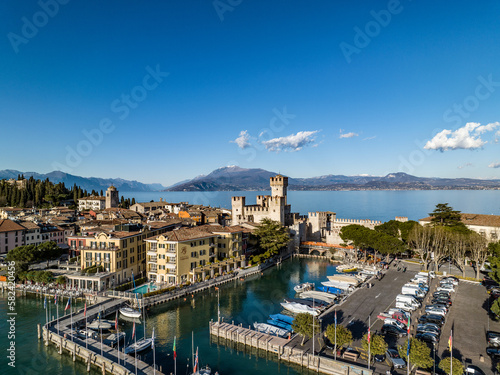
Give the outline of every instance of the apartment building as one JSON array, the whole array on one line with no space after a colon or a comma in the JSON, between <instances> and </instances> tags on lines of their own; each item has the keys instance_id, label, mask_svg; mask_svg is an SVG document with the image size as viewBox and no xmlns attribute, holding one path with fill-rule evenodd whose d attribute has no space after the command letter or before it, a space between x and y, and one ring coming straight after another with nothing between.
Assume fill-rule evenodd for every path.
<instances>
[{"instance_id":1,"label":"apartment building","mask_svg":"<svg viewBox=\"0 0 500 375\"><path fill-rule=\"evenodd\" d=\"M219 225L206 225L198 227L183 228L165 233L150 239L146 240L147 258L147 273L149 281L171 284L179 284L189 281L197 281L233 270L246 265L244 252L246 243L244 247L243 235L248 232L243 228L238 226L230 227L223 227Z\"/></svg>"},{"instance_id":2,"label":"apartment building","mask_svg":"<svg viewBox=\"0 0 500 375\"><path fill-rule=\"evenodd\" d=\"M16 247L24 245L24 232L25 228L13 221L8 219L2 219L0 222L0 254L7 254L8 252Z\"/></svg>"},{"instance_id":3,"label":"apartment building","mask_svg":"<svg viewBox=\"0 0 500 375\"><path fill-rule=\"evenodd\" d=\"M105 272L112 274L111 282L115 285L131 280L132 273L137 276L145 274L146 268L145 258L146 250L145 239L156 236L180 226L180 220L173 220L168 222L155 222L144 224L118 224L111 228L105 228L91 232L85 232L78 236L72 236L68 237L67 242L74 255L80 255L81 266L82 270L95 266L102 266Z\"/></svg>"}]
</instances>

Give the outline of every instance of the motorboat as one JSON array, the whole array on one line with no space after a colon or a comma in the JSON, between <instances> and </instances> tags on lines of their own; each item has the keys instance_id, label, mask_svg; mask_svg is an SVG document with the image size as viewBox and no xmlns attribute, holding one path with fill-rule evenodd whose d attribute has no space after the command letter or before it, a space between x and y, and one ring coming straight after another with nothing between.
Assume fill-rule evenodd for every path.
<instances>
[{"instance_id":1,"label":"motorboat","mask_svg":"<svg viewBox=\"0 0 500 375\"><path fill-rule=\"evenodd\" d=\"M307 299L297 298L284 298L285 302L302 304L316 309L320 308L325 307L325 303L321 301L315 301Z\"/></svg>"},{"instance_id":2,"label":"motorboat","mask_svg":"<svg viewBox=\"0 0 500 375\"><path fill-rule=\"evenodd\" d=\"M315 299L323 301L330 304L336 302L334 301L338 298L337 297L332 295L333 294L317 291L305 291L307 292L302 292L300 295L301 298L315 298Z\"/></svg>"},{"instance_id":3,"label":"motorboat","mask_svg":"<svg viewBox=\"0 0 500 375\"><path fill-rule=\"evenodd\" d=\"M284 338L284 337L288 337L290 331L286 329L277 327L266 323L254 323L254 328L259 332L268 334Z\"/></svg>"},{"instance_id":4,"label":"motorboat","mask_svg":"<svg viewBox=\"0 0 500 375\"><path fill-rule=\"evenodd\" d=\"M98 319L91 322L93 323L88 324L87 328L95 331L99 330L103 330L105 331L111 329L114 325L114 321L112 321L104 319Z\"/></svg>"},{"instance_id":5,"label":"motorboat","mask_svg":"<svg viewBox=\"0 0 500 375\"><path fill-rule=\"evenodd\" d=\"M346 291L353 287L352 284L347 283L343 282L331 281L320 282L324 286L333 287L341 289L346 290Z\"/></svg>"},{"instance_id":6,"label":"motorboat","mask_svg":"<svg viewBox=\"0 0 500 375\"><path fill-rule=\"evenodd\" d=\"M268 324L281 328L291 331L294 318L290 316L282 314L273 314L275 315L270 315L268 320L267 321Z\"/></svg>"},{"instance_id":7,"label":"motorboat","mask_svg":"<svg viewBox=\"0 0 500 375\"><path fill-rule=\"evenodd\" d=\"M355 266L353 266L345 264L346 265L340 265L336 267L337 272L350 273L355 272L359 269Z\"/></svg>"},{"instance_id":8,"label":"motorboat","mask_svg":"<svg viewBox=\"0 0 500 375\"><path fill-rule=\"evenodd\" d=\"M307 313L312 315L315 316L319 315L320 311L317 310L319 309L314 309L308 306L302 304L294 303L289 303L285 302L280 305L285 309L293 313Z\"/></svg>"},{"instance_id":9,"label":"motorboat","mask_svg":"<svg viewBox=\"0 0 500 375\"><path fill-rule=\"evenodd\" d=\"M140 318L141 316L141 311L134 309L130 307L123 307L119 309L121 315L122 315L129 318Z\"/></svg>"},{"instance_id":10,"label":"motorboat","mask_svg":"<svg viewBox=\"0 0 500 375\"><path fill-rule=\"evenodd\" d=\"M295 292L298 293L305 291L312 290L314 289L315 285L314 283L306 282L295 286L294 289Z\"/></svg>"},{"instance_id":11,"label":"motorboat","mask_svg":"<svg viewBox=\"0 0 500 375\"><path fill-rule=\"evenodd\" d=\"M335 275L327 276L328 280L330 281L347 283L351 285L357 286L360 282L361 280L355 276L353 275L346 275L342 274L342 275L337 274Z\"/></svg>"}]
</instances>

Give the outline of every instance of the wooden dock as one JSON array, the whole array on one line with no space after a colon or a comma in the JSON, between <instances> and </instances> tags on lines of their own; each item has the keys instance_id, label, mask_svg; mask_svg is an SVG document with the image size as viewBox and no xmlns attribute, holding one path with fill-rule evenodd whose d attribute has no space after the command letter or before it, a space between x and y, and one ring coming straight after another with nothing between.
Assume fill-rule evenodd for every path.
<instances>
[{"instance_id":1,"label":"wooden dock","mask_svg":"<svg viewBox=\"0 0 500 375\"><path fill-rule=\"evenodd\" d=\"M296 364L314 371L332 375L373 375L373 371L362 366L350 363L334 360L321 355L314 355L308 350L296 343L297 340L291 340L277 337L232 324L221 322L209 321L209 330L211 335L216 338L218 343L229 345L229 344L241 344L243 351L246 347L255 348L270 353L275 354L278 361L284 361ZM238 349L240 345L235 345Z\"/></svg>"},{"instance_id":2,"label":"wooden dock","mask_svg":"<svg viewBox=\"0 0 500 375\"><path fill-rule=\"evenodd\" d=\"M107 373L119 375L130 375L135 374L135 366L136 360L133 356L127 355L122 352L118 353L117 349L105 345L100 342L87 337L87 342L83 339L76 336L71 328L71 316L67 314L59 318L59 321L54 320L43 326L38 325L39 334L39 338L43 339L47 347L51 342L58 347L60 355L65 350L69 352L75 362L77 357L87 363L87 372L92 365L102 370L103 375ZM113 313L121 307L125 301L111 299L88 308L86 314L88 321L95 319L100 309L103 316ZM138 357L137 362L137 374L146 375L163 375L160 369L154 370L152 366L142 361ZM85 318L83 315L83 309L81 309L72 315L73 326L82 326Z\"/></svg>"}]
</instances>

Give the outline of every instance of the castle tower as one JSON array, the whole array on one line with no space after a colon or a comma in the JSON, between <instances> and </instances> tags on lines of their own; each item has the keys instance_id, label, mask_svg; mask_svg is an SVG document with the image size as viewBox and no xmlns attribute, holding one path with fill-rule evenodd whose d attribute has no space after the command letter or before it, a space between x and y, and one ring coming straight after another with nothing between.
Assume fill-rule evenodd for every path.
<instances>
[{"instance_id":1,"label":"castle tower","mask_svg":"<svg viewBox=\"0 0 500 375\"><path fill-rule=\"evenodd\" d=\"M279 174L274 177L270 177L271 195L273 197L279 196L280 197L284 197L285 199L285 206L286 204L287 189L288 183L288 177L283 176Z\"/></svg>"},{"instance_id":2,"label":"castle tower","mask_svg":"<svg viewBox=\"0 0 500 375\"><path fill-rule=\"evenodd\" d=\"M113 186L110 186L106 191L106 198L105 207L108 208L114 207L118 207L119 203L119 193L117 189Z\"/></svg>"}]
</instances>

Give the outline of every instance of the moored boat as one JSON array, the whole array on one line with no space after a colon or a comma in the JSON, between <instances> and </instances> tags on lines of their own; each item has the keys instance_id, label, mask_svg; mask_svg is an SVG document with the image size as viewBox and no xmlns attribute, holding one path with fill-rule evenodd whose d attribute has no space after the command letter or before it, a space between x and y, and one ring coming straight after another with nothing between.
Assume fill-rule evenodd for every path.
<instances>
[{"instance_id":1,"label":"moored boat","mask_svg":"<svg viewBox=\"0 0 500 375\"><path fill-rule=\"evenodd\" d=\"M307 292L302 292L300 295L301 298L314 298L317 300L319 300L329 304L334 303L337 298L337 297L329 293L322 292L318 291L305 291Z\"/></svg>"},{"instance_id":2,"label":"moored boat","mask_svg":"<svg viewBox=\"0 0 500 375\"><path fill-rule=\"evenodd\" d=\"M315 285L314 283L306 282L295 286L294 289L294 291L298 293L314 289Z\"/></svg>"},{"instance_id":3,"label":"moored boat","mask_svg":"<svg viewBox=\"0 0 500 375\"><path fill-rule=\"evenodd\" d=\"M288 336L290 332L288 329L281 328L265 323L254 323L254 328L259 332L268 334L284 338Z\"/></svg>"},{"instance_id":4,"label":"moored boat","mask_svg":"<svg viewBox=\"0 0 500 375\"><path fill-rule=\"evenodd\" d=\"M285 302L302 304L312 308L318 309L319 308L325 307L326 305L324 302L320 301L316 301L307 299L297 298L290 298L286 297L288 298L284 298Z\"/></svg>"},{"instance_id":5,"label":"moored boat","mask_svg":"<svg viewBox=\"0 0 500 375\"><path fill-rule=\"evenodd\" d=\"M118 342L122 342L125 338L125 332L121 332L117 333L114 333L110 335L105 339L104 340L104 344L105 344L109 346L113 346L117 345Z\"/></svg>"},{"instance_id":6,"label":"moored boat","mask_svg":"<svg viewBox=\"0 0 500 375\"><path fill-rule=\"evenodd\" d=\"M124 352L126 353L124 354L131 354L138 353L144 351L148 349L152 349L152 346L153 338L144 338L134 343L133 343L125 348Z\"/></svg>"},{"instance_id":7,"label":"moored boat","mask_svg":"<svg viewBox=\"0 0 500 375\"><path fill-rule=\"evenodd\" d=\"M128 307L123 307L119 309L121 315L122 315L129 318L140 318L141 316L141 311L133 309L134 308Z\"/></svg>"},{"instance_id":8,"label":"moored boat","mask_svg":"<svg viewBox=\"0 0 500 375\"><path fill-rule=\"evenodd\" d=\"M339 275L335 275L327 276L328 280L333 281L347 283L355 286L359 284L361 280L355 276L353 275L343 275L345 274Z\"/></svg>"},{"instance_id":9,"label":"moored boat","mask_svg":"<svg viewBox=\"0 0 500 375\"><path fill-rule=\"evenodd\" d=\"M300 313L307 313L312 315L315 316L319 315L319 313L318 309L314 309L302 304L294 303L288 303L284 302L286 303L281 303L281 306L285 309L292 312L297 314Z\"/></svg>"}]
</instances>

